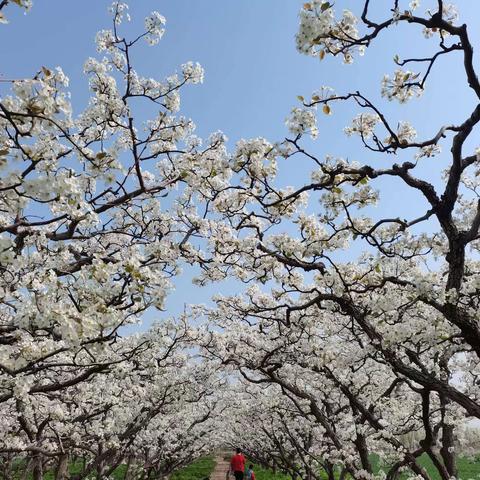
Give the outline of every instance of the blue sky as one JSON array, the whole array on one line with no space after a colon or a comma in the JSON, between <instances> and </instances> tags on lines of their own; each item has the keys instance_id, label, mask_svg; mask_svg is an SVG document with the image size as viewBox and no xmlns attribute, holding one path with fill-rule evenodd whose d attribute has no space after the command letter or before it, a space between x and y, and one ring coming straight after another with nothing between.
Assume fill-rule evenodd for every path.
<instances>
[{"instance_id":1,"label":"blue sky","mask_svg":"<svg viewBox=\"0 0 480 480\"><path fill-rule=\"evenodd\" d=\"M394 125L399 120L410 120L421 135L433 136L441 125L462 121L474 107L473 97L466 87L459 54L441 60L434 70L431 83L423 97L404 106L382 101L380 95L380 81L384 73L394 73L393 56L422 56L436 47L433 40L424 40L419 28L409 27L392 29L361 58L352 65L343 65L340 60L331 58L321 61L296 53L294 38L298 23L298 12L304 2L293 0L131 0L130 9L133 20L127 28L133 32L143 27L143 16L156 9L167 18L167 32L158 46L141 48L134 58L135 67L141 74L161 78L173 72L182 63L191 60L200 62L206 70L205 84L185 89L182 98L182 113L196 121L198 135L205 137L212 131L221 130L229 137L232 147L239 138L263 136L275 142L287 134L284 121L293 105L298 105L297 94L307 97L321 85L332 85L339 92L361 90L382 106ZM99 29L110 27L107 11L110 1L34 0L34 7L26 16L12 6L6 12L11 24L0 26L0 73L7 78L19 78L31 76L43 65L50 67L60 65L70 78L73 103L78 112L88 99L87 82L82 73L83 60L95 55L94 36ZM333 154L369 162L375 166L385 165L393 160L367 154L356 139L347 139L342 131L357 111L350 105L334 107L334 116L320 116L318 141L311 145L317 155ZM386 182L381 185L386 194L377 213L408 216L424 201L419 197L405 197L406 191L396 183ZM184 302L204 302L217 287L206 291L191 287L186 278L168 301L169 313L181 312ZM474 46L480 43L480 2L476 0L454 1L459 7L461 21L468 22ZM430 178L438 179L447 156L426 160L422 170ZM284 175L294 184L302 183L307 170L300 165L288 164ZM336 0L336 10L361 4L360 0ZM387 0L375 0L373 6L383 7L383 18L387 13ZM423 0L420 13L436 1ZM404 156L395 161L408 159Z\"/></svg>"}]
</instances>

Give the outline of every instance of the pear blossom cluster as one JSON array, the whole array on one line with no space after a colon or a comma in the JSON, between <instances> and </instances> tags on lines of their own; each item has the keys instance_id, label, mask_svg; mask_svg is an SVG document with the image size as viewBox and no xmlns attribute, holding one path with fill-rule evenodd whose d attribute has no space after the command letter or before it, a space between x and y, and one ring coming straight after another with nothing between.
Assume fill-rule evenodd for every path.
<instances>
[{"instance_id":1,"label":"pear blossom cluster","mask_svg":"<svg viewBox=\"0 0 480 480\"><path fill-rule=\"evenodd\" d=\"M165 17L158 12L153 11L150 16L146 17L145 22L146 40L150 45L154 45L158 43L162 37L165 31L165 27L166 21Z\"/></svg>"},{"instance_id":2,"label":"pear blossom cluster","mask_svg":"<svg viewBox=\"0 0 480 480\"><path fill-rule=\"evenodd\" d=\"M304 4L303 8L300 12L300 23L299 30L296 36L296 41L297 49L302 53L313 56L319 56L321 60L326 54L337 55L342 55L344 62L348 64L353 62L353 53L358 52L361 56L365 50L363 45L352 48L350 44L352 39L359 39L359 33L357 27L358 20L350 10L344 9L341 17L337 19L331 2L320 0L315 0Z\"/></svg>"},{"instance_id":3,"label":"pear blossom cluster","mask_svg":"<svg viewBox=\"0 0 480 480\"><path fill-rule=\"evenodd\" d=\"M194 64L192 61L182 65L182 73L185 79L188 83L197 84L203 82L204 74L204 70L198 62Z\"/></svg>"},{"instance_id":4,"label":"pear blossom cluster","mask_svg":"<svg viewBox=\"0 0 480 480\"><path fill-rule=\"evenodd\" d=\"M361 113L356 116L353 120L351 126L345 128L344 132L349 136L356 134L366 139L371 138L377 125L380 121L378 114L374 113Z\"/></svg>"},{"instance_id":5,"label":"pear blossom cluster","mask_svg":"<svg viewBox=\"0 0 480 480\"><path fill-rule=\"evenodd\" d=\"M382 81L382 85L381 94L389 100L396 100L400 103L406 103L412 98L421 96L422 92L422 88L414 81L418 78L419 74L408 70L397 69L392 77L385 75Z\"/></svg>"},{"instance_id":6,"label":"pear blossom cluster","mask_svg":"<svg viewBox=\"0 0 480 480\"><path fill-rule=\"evenodd\" d=\"M316 138L318 135L318 131L315 112L310 108L294 107L291 112L289 116L286 120L286 125L290 133L296 136L308 132L312 138Z\"/></svg>"}]
</instances>

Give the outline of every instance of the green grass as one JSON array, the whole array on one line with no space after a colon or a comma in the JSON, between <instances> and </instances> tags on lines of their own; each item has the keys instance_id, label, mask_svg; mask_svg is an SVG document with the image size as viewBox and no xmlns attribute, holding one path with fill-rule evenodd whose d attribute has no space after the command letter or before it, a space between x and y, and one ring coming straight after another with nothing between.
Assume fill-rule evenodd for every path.
<instances>
[{"instance_id":1,"label":"green grass","mask_svg":"<svg viewBox=\"0 0 480 480\"><path fill-rule=\"evenodd\" d=\"M215 466L215 462L213 457L209 456L198 459L195 461L183 468L177 471L171 476L171 480L202 480L210 476Z\"/></svg>"},{"instance_id":2,"label":"green grass","mask_svg":"<svg viewBox=\"0 0 480 480\"><path fill-rule=\"evenodd\" d=\"M253 472L254 470L256 480L290 480L290 476L284 474L280 472L273 473L273 471L254 464ZM248 465L251 463L247 463L247 467Z\"/></svg>"},{"instance_id":3,"label":"green grass","mask_svg":"<svg viewBox=\"0 0 480 480\"><path fill-rule=\"evenodd\" d=\"M471 459L467 458L463 457L464 458L459 458L457 463L459 471L459 477L463 480L476 479L480 477L480 458Z\"/></svg>"},{"instance_id":4,"label":"green grass","mask_svg":"<svg viewBox=\"0 0 480 480\"><path fill-rule=\"evenodd\" d=\"M21 478L22 472L25 465L25 460L19 460L13 463L16 464L16 471L14 468L13 476L11 480L17 480ZM124 480L126 465L120 465L115 470L112 475L115 480ZM70 464L69 469L70 475L77 474L81 472L83 467L82 462L77 461ZM43 476L43 480L55 480L55 474L53 469L49 469L44 472ZM32 480L32 474L30 473L26 475L26 480Z\"/></svg>"},{"instance_id":5,"label":"green grass","mask_svg":"<svg viewBox=\"0 0 480 480\"><path fill-rule=\"evenodd\" d=\"M480 459L475 457L475 459L463 457L459 457L457 460L458 473L459 479L463 480L478 479L480 476ZM424 454L418 458L418 462L426 471L432 480L440 480L440 475L427 454ZM381 470L387 471L389 466L382 466L379 461L379 457L375 455L372 455L372 465L375 473ZM406 478L408 474L404 473L399 478Z\"/></svg>"},{"instance_id":6,"label":"green grass","mask_svg":"<svg viewBox=\"0 0 480 480\"><path fill-rule=\"evenodd\" d=\"M480 458L474 458L458 457L457 463L460 480L480 480ZM263 468L258 465L254 465L254 471L257 480L290 480L290 476L283 474L280 472L274 473L272 470ZM418 458L418 463L425 469L432 480L441 480L440 476L428 455L425 454ZM374 472L377 473L381 470L388 471L388 465L381 465L380 458L376 455L372 455L371 461ZM398 477L405 480L409 474L405 472ZM322 471L321 478L324 480L328 479L326 473ZM337 479L340 472L338 468ZM347 475L346 480L351 478Z\"/></svg>"},{"instance_id":7,"label":"green grass","mask_svg":"<svg viewBox=\"0 0 480 480\"><path fill-rule=\"evenodd\" d=\"M180 469L171 476L171 480L202 480L210 476L213 471L215 466L215 462L213 457L209 456L198 459L184 468ZM460 457L457 462L459 473L459 479L464 480L480 480L480 458L473 459ZM290 480L290 476L278 471L275 473L271 470L254 463L254 469L256 480ZM440 476L428 456L425 454L418 458L418 462L427 472L432 480L440 480ZM374 472L377 473L381 470L388 470L388 466L382 465L377 455L372 455L371 459ZM114 480L123 480L125 473L126 465L120 465L113 474ZM75 462L70 465L70 474L77 473L81 470L82 466L81 462ZM48 470L44 475L44 480L54 480L54 473ZM403 473L399 479L406 479L407 473ZM322 471L322 479L327 479L326 474ZM253 462L247 461L247 466ZM23 461L19 461L19 467ZM26 477L30 480L32 477Z\"/></svg>"}]
</instances>

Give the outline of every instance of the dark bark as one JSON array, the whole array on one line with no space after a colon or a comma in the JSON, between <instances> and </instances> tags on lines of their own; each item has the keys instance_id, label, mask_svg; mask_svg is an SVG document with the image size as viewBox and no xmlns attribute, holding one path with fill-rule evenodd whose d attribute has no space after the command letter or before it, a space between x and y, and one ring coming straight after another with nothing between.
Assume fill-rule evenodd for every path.
<instances>
[{"instance_id":1,"label":"dark bark","mask_svg":"<svg viewBox=\"0 0 480 480\"><path fill-rule=\"evenodd\" d=\"M42 459L40 455L39 455L34 458L32 473L32 480L43 480L43 463Z\"/></svg>"},{"instance_id":2,"label":"dark bark","mask_svg":"<svg viewBox=\"0 0 480 480\"><path fill-rule=\"evenodd\" d=\"M373 469L372 466L365 436L362 434L357 433L356 438L354 442L360 457L362 468L369 473L373 473Z\"/></svg>"},{"instance_id":3,"label":"dark bark","mask_svg":"<svg viewBox=\"0 0 480 480\"><path fill-rule=\"evenodd\" d=\"M69 461L69 456L66 454L62 454L59 458L57 464L55 474L55 480L67 480L69 475L68 469Z\"/></svg>"},{"instance_id":4,"label":"dark bark","mask_svg":"<svg viewBox=\"0 0 480 480\"><path fill-rule=\"evenodd\" d=\"M447 424L443 424L442 431L442 446L440 452L443 462L448 473L452 477L458 478L458 471L457 467L455 450L454 439L454 426Z\"/></svg>"}]
</instances>

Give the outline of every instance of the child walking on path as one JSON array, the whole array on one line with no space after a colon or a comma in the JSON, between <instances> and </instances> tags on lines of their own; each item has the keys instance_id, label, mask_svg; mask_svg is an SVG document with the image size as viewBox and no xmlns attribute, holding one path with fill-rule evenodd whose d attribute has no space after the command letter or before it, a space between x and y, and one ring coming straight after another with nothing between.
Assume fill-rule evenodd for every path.
<instances>
[{"instance_id":1,"label":"child walking on path","mask_svg":"<svg viewBox=\"0 0 480 480\"><path fill-rule=\"evenodd\" d=\"M246 473L246 480L256 480L255 478L255 474L253 470L253 466L254 465L250 464Z\"/></svg>"}]
</instances>

